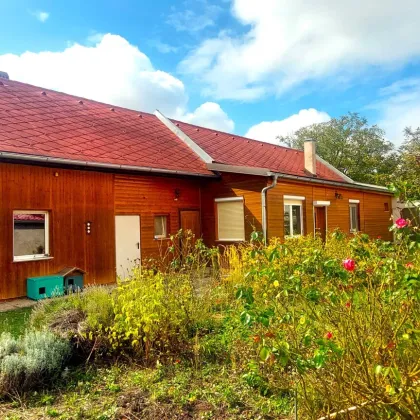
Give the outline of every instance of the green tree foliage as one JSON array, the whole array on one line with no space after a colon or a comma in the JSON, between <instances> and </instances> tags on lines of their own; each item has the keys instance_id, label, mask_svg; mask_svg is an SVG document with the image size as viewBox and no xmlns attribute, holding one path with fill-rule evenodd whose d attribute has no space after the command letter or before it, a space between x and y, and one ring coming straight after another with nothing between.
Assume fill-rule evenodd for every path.
<instances>
[{"instance_id":1,"label":"green tree foliage","mask_svg":"<svg viewBox=\"0 0 420 420\"><path fill-rule=\"evenodd\" d=\"M407 127L404 132L405 139L399 150L399 164L391 177L392 183L392 189L400 196L402 200L411 201L420 200L420 127L415 130L409 127Z\"/></svg>"},{"instance_id":2,"label":"green tree foliage","mask_svg":"<svg viewBox=\"0 0 420 420\"><path fill-rule=\"evenodd\" d=\"M303 149L304 140L312 139L317 141L317 154L345 174L356 181L375 184L386 184L397 165L398 159L392 143L386 140L384 131L376 125L369 125L367 119L355 113L349 113L338 118L333 118L329 121L301 128L291 136L279 137L280 142L294 148Z\"/></svg>"}]
</instances>

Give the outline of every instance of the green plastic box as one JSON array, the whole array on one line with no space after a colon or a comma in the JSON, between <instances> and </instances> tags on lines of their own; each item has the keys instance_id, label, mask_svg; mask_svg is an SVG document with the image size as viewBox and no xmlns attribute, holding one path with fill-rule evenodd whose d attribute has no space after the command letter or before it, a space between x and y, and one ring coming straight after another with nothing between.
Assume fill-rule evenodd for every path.
<instances>
[{"instance_id":1,"label":"green plastic box","mask_svg":"<svg viewBox=\"0 0 420 420\"><path fill-rule=\"evenodd\" d=\"M27 278L27 297L34 300L38 300L55 296L59 296L64 294L63 276L57 275L50 275L48 276L44 276Z\"/></svg>"}]
</instances>

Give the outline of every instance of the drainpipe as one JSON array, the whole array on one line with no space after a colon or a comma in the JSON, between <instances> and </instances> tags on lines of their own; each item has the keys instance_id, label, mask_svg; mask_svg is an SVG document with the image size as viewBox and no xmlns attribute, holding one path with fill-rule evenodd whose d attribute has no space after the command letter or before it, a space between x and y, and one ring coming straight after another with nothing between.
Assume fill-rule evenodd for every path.
<instances>
[{"instance_id":1,"label":"drainpipe","mask_svg":"<svg viewBox=\"0 0 420 420\"><path fill-rule=\"evenodd\" d=\"M276 186L279 175L275 174L273 179L273 183L270 185L263 188L261 192L262 210L262 222L263 238L265 245L267 242L267 197L266 192Z\"/></svg>"}]
</instances>

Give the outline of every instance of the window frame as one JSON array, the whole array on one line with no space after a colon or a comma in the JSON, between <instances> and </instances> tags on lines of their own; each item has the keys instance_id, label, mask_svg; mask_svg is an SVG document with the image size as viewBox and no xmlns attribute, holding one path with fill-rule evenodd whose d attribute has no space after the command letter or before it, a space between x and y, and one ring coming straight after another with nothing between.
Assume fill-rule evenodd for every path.
<instances>
[{"instance_id":1,"label":"window frame","mask_svg":"<svg viewBox=\"0 0 420 420\"><path fill-rule=\"evenodd\" d=\"M154 225L153 223L154 229L153 236L155 240L162 240L169 239L169 221L170 217L169 214L155 214L154 217ZM164 217L166 218L165 229L164 235L156 235L155 232L155 221L157 217Z\"/></svg>"},{"instance_id":2,"label":"window frame","mask_svg":"<svg viewBox=\"0 0 420 420\"><path fill-rule=\"evenodd\" d=\"M349 202L349 221L350 225L349 227L350 233L356 233L360 232L360 200L356 200L350 199ZM352 216L352 208L356 208L356 229L352 228L353 223Z\"/></svg>"},{"instance_id":3,"label":"window frame","mask_svg":"<svg viewBox=\"0 0 420 420\"><path fill-rule=\"evenodd\" d=\"M244 242L246 239L245 221L244 196L237 196L235 197L215 198L214 200L216 216L216 241L221 242ZM220 238L220 219L218 203L225 203L227 202L242 202L243 210L243 238Z\"/></svg>"},{"instance_id":4,"label":"window frame","mask_svg":"<svg viewBox=\"0 0 420 420\"><path fill-rule=\"evenodd\" d=\"M51 258L50 249L50 212L47 210L13 210L12 218L13 240L13 250L12 248L13 256L13 262L33 261L47 259ZM45 249L43 254L35 254L27 255L15 256L15 223L14 216L17 214L41 214L45 216L44 225Z\"/></svg>"},{"instance_id":5,"label":"window frame","mask_svg":"<svg viewBox=\"0 0 420 420\"><path fill-rule=\"evenodd\" d=\"M289 221L289 227L291 234L287 235L284 229L284 237L289 238L303 236L305 231L304 226L304 219L303 214L305 197L299 196L284 196L283 205L283 228L285 224L285 213L286 215L285 207L288 206L289 208L289 212L290 216ZM295 206L300 207L300 223L301 231L298 235L294 233L293 224L293 214L292 207Z\"/></svg>"}]
</instances>

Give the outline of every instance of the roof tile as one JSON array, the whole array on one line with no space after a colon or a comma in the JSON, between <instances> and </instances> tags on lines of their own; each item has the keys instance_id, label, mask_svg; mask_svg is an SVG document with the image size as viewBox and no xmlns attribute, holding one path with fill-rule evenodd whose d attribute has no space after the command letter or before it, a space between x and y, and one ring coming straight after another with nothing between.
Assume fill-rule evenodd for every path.
<instances>
[{"instance_id":1,"label":"roof tile","mask_svg":"<svg viewBox=\"0 0 420 420\"><path fill-rule=\"evenodd\" d=\"M213 130L174 120L175 124L218 163L236 166L243 166L259 168L266 168L272 171L292 175L310 177L304 168L304 158L303 151L263 142L250 139L240 136ZM347 182L344 178L324 164L317 160L317 178L342 182Z\"/></svg>"},{"instance_id":2,"label":"roof tile","mask_svg":"<svg viewBox=\"0 0 420 420\"><path fill-rule=\"evenodd\" d=\"M9 80L0 87L0 151L88 161L88 162L118 164L180 171L203 175L210 175L203 161L152 114L142 113L142 118L138 117L138 112L116 107L115 112L109 111L112 106L89 100L83 99L83 105L78 103L81 98ZM45 96L40 93L46 91Z\"/></svg>"}]
</instances>

